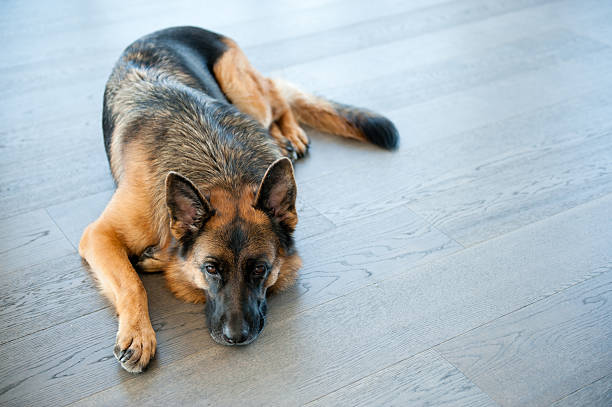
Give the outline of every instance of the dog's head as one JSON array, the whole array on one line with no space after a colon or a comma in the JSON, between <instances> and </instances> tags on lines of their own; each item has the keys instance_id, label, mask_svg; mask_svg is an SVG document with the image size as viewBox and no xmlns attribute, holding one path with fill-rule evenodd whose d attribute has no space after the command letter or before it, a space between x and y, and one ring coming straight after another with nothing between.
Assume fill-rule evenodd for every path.
<instances>
[{"instance_id":1,"label":"dog's head","mask_svg":"<svg viewBox=\"0 0 612 407\"><path fill-rule=\"evenodd\" d=\"M297 192L291 162L287 159L280 159L269 167L259 187L246 186L238 193L219 188L210 191L204 196L192 182L177 173L169 173L166 182L166 201L170 215L172 232L177 242L177 253L181 260L180 273L181 284L189 284L206 292L206 314L209 330L214 340L225 345L244 345L253 341L263 329L266 316L266 290L276 283L283 268L299 259L294 251L292 234L297 222L295 203Z\"/></svg>"}]
</instances>

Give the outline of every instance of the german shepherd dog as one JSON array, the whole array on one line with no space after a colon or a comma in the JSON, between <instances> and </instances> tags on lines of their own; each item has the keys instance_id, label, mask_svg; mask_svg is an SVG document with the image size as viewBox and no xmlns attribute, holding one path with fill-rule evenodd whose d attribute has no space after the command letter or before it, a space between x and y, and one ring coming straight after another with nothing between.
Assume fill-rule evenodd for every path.
<instances>
[{"instance_id":1,"label":"german shepherd dog","mask_svg":"<svg viewBox=\"0 0 612 407\"><path fill-rule=\"evenodd\" d=\"M178 298L195 303L205 303L206 320L212 338L222 345L245 345L251 343L263 329L266 316L266 294L285 289L293 283L301 264L292 236L298 220L295 205L297 193L292 161L306 154L310 142L298 123L339 136L370 142L388 149L394 149L398 142L397 130L389 120L372 112L328 101L302 92L290 84L264 77L253 68L237 45L229 38L196 27L176 27L159 31L137 40L124 51L111 74L104 93L103 130L106 151L117 188L111 200L99 218L86 228L80 241L79 252L89 265L103 292L114 304L119 320L114 354L126 371L141 372L155 355L156 337L149 318L146 292L136 270L147 272L164 271L168 287Z\"/></svg>"}]
</instances>

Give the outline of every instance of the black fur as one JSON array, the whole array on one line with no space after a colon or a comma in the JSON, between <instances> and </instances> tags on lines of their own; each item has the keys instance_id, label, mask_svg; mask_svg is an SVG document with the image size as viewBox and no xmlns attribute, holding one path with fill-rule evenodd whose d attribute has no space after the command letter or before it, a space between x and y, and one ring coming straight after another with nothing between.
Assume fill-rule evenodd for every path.
<instances>
[{"instance_id":1,"label":"black fur","mask_svg":"<svg viewBox=\"0 0 612 407\"><path fill-rule=\"evenodd\" d=\"M399 145L399 135L397 130L393 123L388 119L382 116L358 116L354 122L354 123L365 135L368 140L374 144L389 150L396 150Z\"/></svg>"},{"instance_id":2,"label":"black fur","mask_svg":"<svg viewBox=\"0 0 612 407\"><path fill-rule=\"evenodd\" d=\"M399 144L399 134L394 124L387 118L374 112L364 109L338 103L332 101L332 105L338 113L347 119L350 123L361 131L369 141L376 145L389 150L394 150L398 148Z\"/></svg>"},{"instance_id":3,"label":"black fur","mask_svg":"<svg viewBox=\"0 0 612 407\"><path fill-rule=\"evenodd\" d=\"M248 236L246 231L242 224L243 222L237 219L230 225L230 235L228 240L230 249L234 254L236 258L238 257L241 251L242 251L248 240Z\"/></svg>"},{"instance_id":4,"label":"black fur","mask_svg":"<svg viewBox=\"0 0 612 407\"><path fill-rule=\"evenodd\" d=\"M226 51L227 47L221 40L222 35L199 28L198 27L173 27L158 31L141 38L128 46L115 66L109 80L109 84L120 81L130 70L137 68L147 69L151 67L157 67L172 72L182 73L192 81L186 85L201 91L205 94L218 101L229 104L214 77L211 73L215 62ZM111 138L117 118L109 107L114 91L113 87L107 85L104 95L103 114L102 120L105 150L110 161L110 148Z\"/></svg>"}]
</instances>

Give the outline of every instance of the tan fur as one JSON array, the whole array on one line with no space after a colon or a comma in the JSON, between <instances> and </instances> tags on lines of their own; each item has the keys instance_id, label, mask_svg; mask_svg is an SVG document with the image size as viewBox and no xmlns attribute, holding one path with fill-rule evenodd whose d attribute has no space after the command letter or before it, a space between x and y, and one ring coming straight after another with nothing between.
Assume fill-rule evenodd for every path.
<instances>
[{"instance_id":1,"label":"tan fur","mask_svg":"<svg viewBox=\"0 0 612 407\"><path fill-rule=\"evenodd\" d=\"M266 287L269 287L269 292L273 294L284 290L292 286L297 278L298 272L302 265L302 261L298 254L294 254L289 256L282 256L278 268L271 273L266 282Z\"/></svg>"},{"instance_id":2,"label":"tan fur","mask_svg":"<svg viewBox=\"0 0 612 407\"><path fill-rule=\"evenodd\" d=\"M249 114L268 129L280 148L285 149L288 140L301 155L306 152L309 141L306 134L298 123L302 123L320 131L360 141L368 141L363 133L350 119L340 114L330 102L302 91L293 85L283 80L265 78L251 66L246 56L233 40L226 38L222 40L230 49L219 59L213 69L216 78L223 91L231 102L243 112Z\"/></svg>"},{"instance_id":3,"label":"tan fur","mask_svg":"<svg viewBox=\"0 0 612 407\"><path fill-rule=\"evenodd\" d=\"M252 67L246 56L234 41L225 37L223 41L229 48L219 59L215 64L213 70L215 77L224 93L228 98L238 109L254 118L266 128L270 129L272 134L281 149L286 150L287 139L301 155L305 153L309 142L306 134L297 122L289 105L279 92L274 82L264 77Z\"/></svg>"},{"instance_id":4,"label":"tan fur","mask_svg":"<svg viewBox=\"0 0 612 407\"><path fill-rule=\"evenodd\" d=\"M197 263L191 257L186 261L182 261L176 257L168 258L168 263L164 265L163 269L165 272L166 283L171 292L178 298L184 301L194 303L205 303L206 299L204 291L209 287Z\"/></svg>"},{"instance_id":5,"label":"tan fur","mask_svg":"<svg viewBox=\"0 0 612 407\"><path fill-rule=\"evenodd\" d=\"M317 130L331 134L361 141L367 141L365 135L346 118L338 114L338 111L326 100L309 94L302 91L293 85L281 79L271 80L283 99L287 101L298 122L303 123Z\"/></svg>"},{"instance_id":6,"label":"tan fur","mask_svg":"<svg viewBox=\"0 0 612 407\"><path fill-rule=\"evenodd\" d=\"M140 279L128 259L129 255L139 254L148 246L159 243L161 239L156 229L150 222L152 214L147 188L148 181L145 170L137 157L138 153L134 151L132 165L127 169L125 179L119 186L100 218L86 228L79 244L79 253L87 261L103 292L114 303L119 319L119 329L117 335L117 345L124 348L129 346L133 351L133 356L123 363L126 370L137 372L146 366L155 353L156 343L155 334L151 325L148 312L147 295Z\"/></svg>"}]
</instances>

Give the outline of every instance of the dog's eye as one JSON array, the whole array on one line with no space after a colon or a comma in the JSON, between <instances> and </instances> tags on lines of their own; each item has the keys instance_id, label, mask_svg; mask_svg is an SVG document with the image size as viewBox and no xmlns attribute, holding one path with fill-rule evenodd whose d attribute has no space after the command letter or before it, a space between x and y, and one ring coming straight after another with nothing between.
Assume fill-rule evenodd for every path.
<instances>
[{"instance_id":1,"label":"dog's eye","mask_svg":"<svg viewBox=\"0 0 612 407\"><path fill-rule=\"evenodd\" d=\"M216 266L211 264L207 264L205 267L205 270L210 274L217 274L217 270Z\"/></svg>"},{"instance_id":2,"label":"dog's eye","mask_svg":"<svg viewBox=\"0 0 612 407\"><path fill-rule=\"evenodd\" d=\"M256 264L253 270L253 272L256 276L260 276L264 274L267 270L267 268L266 264L262 263L257 263L259 264Z\"/></svg>"}]
</instances>

